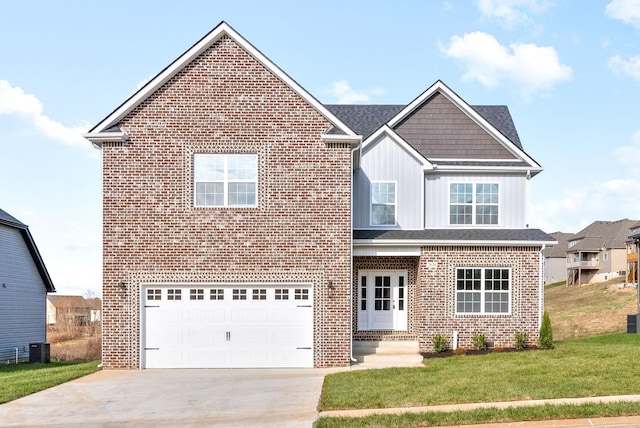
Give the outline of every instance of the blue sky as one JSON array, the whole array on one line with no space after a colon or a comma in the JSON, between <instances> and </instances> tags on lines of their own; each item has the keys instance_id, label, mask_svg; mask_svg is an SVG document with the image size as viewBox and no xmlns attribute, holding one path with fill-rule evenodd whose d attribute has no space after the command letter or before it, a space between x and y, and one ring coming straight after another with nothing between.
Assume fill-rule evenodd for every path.
<instances>
[{"instance_id":1,"label":"blue sky","mask_svg":"<svg viewBox=\"0 0 640 428\"><path fill-rule=\"evenodd\" d=\"M576 1L533 0L417 1L188 1L57 1L4 2L0 41L0 207L28 225L60 294L82 294L87 290L101 294L101 154L79 135L111 112L132 93L223 20L229 24L323 103L407 104L439 78L470 104L508 104L526 151L546 169L532 180L530 226L550 231L576 232L594 220L640 219L640 111L640 0Z\"/></svg>"}]
</instances>

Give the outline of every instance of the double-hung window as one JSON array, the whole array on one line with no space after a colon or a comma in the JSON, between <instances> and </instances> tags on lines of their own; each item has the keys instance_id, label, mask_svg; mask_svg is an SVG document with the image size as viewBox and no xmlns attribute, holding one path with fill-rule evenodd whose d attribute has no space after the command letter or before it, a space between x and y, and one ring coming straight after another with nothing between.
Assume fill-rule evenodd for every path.
<instances>
[{"instance_id":1,"label":"double-hung window","mask_svg":"<svg viewBox=\"0 0 640 428\"><path fill-rule=\"evenodd\" d=\"M449 224L454 225L498 225L499 203L499 183L451 183L449 191Z\"/></svg>"},{"instance_id":2,"label":"double-hung window","mask_svg":"<svg viewBox=\"0 0 640 428\"><path fill-rule=\"evenodd\" d=\"M510 270L505 268L456 268L456 313L461 314L501 314L510 313Z\"/></svg>"},{"instance_id":3,"label":"double-hung window","mask_svg":"<svg viewBox=\"0 0 640 428\"><path fill-rule=\"evenodd\" d=\"M253 154L195 154L194 159L194 173L195 205L199 207L249 207L256 206L257 196L257 155Z\"/></svg>"},{"instance_id":4,"label":"double-hung window","mask_svg":"<svg viewBox=\"0 0 640 428\"><path fill-rule=\"evenodd\" d=\"M379 226L396 225L396 182L375 182L371 184L371 225Z\"/></svg>"}]
</instances>

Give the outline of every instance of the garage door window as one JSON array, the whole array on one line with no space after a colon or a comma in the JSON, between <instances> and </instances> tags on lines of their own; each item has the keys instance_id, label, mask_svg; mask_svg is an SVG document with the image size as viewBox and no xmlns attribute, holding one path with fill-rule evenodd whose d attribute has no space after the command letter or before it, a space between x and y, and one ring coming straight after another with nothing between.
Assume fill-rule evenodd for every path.
<instances>
[{"instance_id":1,"label":"garage door window","mask_svg":"<svg viewBox=\"0 0 640 428\"><path fill-rule=\"evenodd\" d=\"M297 300L308 300L309 298L309 290L307 289L295 289L294 294L294 299Z\"/></svg>"},{"instance_id":2,"label":"garage door window","mask_svg":"<svg viewBox=\"0 0 640 428\"><path fill-rule=\"evenodd\" d=\"M161 289L147 289L147 299L148 301L153 300L161 300Z\"/></svg>"},{"instance_id":3,"label":"garage door window","mask_svg":"<svg viewBox=\"0 0 640 428\"><path fill-rule=\"evenodd\" d=\"M167 300L181 300L181 289L168 289L167 292Z\"/></svg>"},{"instance_id":4,"label":"garage door window","mask_svg":"<svg viewBox=\"0 0 640 428\"><path fill-rule=\"evenodd\" d=\"M287 289L275 289L275 300L289 300L289 290Z\"/></svg>"},{"instance_id":5,"label":"garage door window","mask_svg":"<svg viewBox=\"0 0 640 428\"><path fill-rule=\"evenodd\" d=\"M233 300L246 300L247 298L247 291L244 289L233 289L232 292Z\"/></svg>"},{"instance_id":6,"label":"garage door window","mask_svg":"<svg viewBox=\"0 0 640 428\"><path fill-rule=\"evenodd\" d=\"M254 289L252 294L253 300L266 300L266 289Z\"/></svg>"},{"instance_id":7,"label":"garage door window","mask_svg":"<svg viewBox=\"0 0 640 428\"><path fill-rule=\"evenodd\" d=\"M224 300L224 290L222 289L211 289L210 292L210 300Z\"/></svg>"},{"instance_id":8,"label":"garage door window","mask_svg":"<svg viewBox=\"0 0 640 428\"><path fill-rule=\"evenodd\" d=\"M204 289L190 289L190 300L204 300Z\"/></svg>"}]
</instances>

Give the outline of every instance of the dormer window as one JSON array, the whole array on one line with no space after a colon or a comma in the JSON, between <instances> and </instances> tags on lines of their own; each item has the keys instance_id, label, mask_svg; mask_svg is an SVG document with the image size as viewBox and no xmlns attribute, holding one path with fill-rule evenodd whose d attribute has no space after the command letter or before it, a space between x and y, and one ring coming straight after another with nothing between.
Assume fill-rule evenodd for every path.
<instances>
[{"instance_id":1,"label":"dormer window","mask_svg":"<svg viewBox=\"0 0 640 428\"><path fill-rule=\"evenodd\" d=\"M371 184L371 225L376 226L391 226L396 224L396 182L375 182Z\"/></svg>"},{"instance_id":2,"label":"dormer window","mask_svg":"<svg viewBox=\"0 0 640 428\"><path fill-rule=\"evenodd\" d=\"M452 225L497 225L499 216L499 183L450 183L449 222Z\"/></svg>"}]
</instances>

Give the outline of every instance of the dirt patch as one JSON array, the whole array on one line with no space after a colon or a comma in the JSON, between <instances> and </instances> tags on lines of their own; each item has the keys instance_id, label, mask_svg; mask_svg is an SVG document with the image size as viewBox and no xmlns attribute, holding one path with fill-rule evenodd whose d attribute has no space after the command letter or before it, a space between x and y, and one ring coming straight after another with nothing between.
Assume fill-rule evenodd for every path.
<instances>
[{"instance_id":1,"label":"dirt patch","mask_svg":"<svg viewBox=\"0 0 640 428\"><path fill-rule=\"evenodd\" d=\"M461 350L462 348L457 349L459 350L447 350L443 352L438 353L430 352L425 353L421 353L422 357L427 359L434 358L445 358L454 356L459 355L485 355L493 353L504 353L523 352L534 351L540 349L536 346L528 346L522 349L508 348L489 348L484 350L472 349L467 349Z\"/></svg>"}]
</instances>

